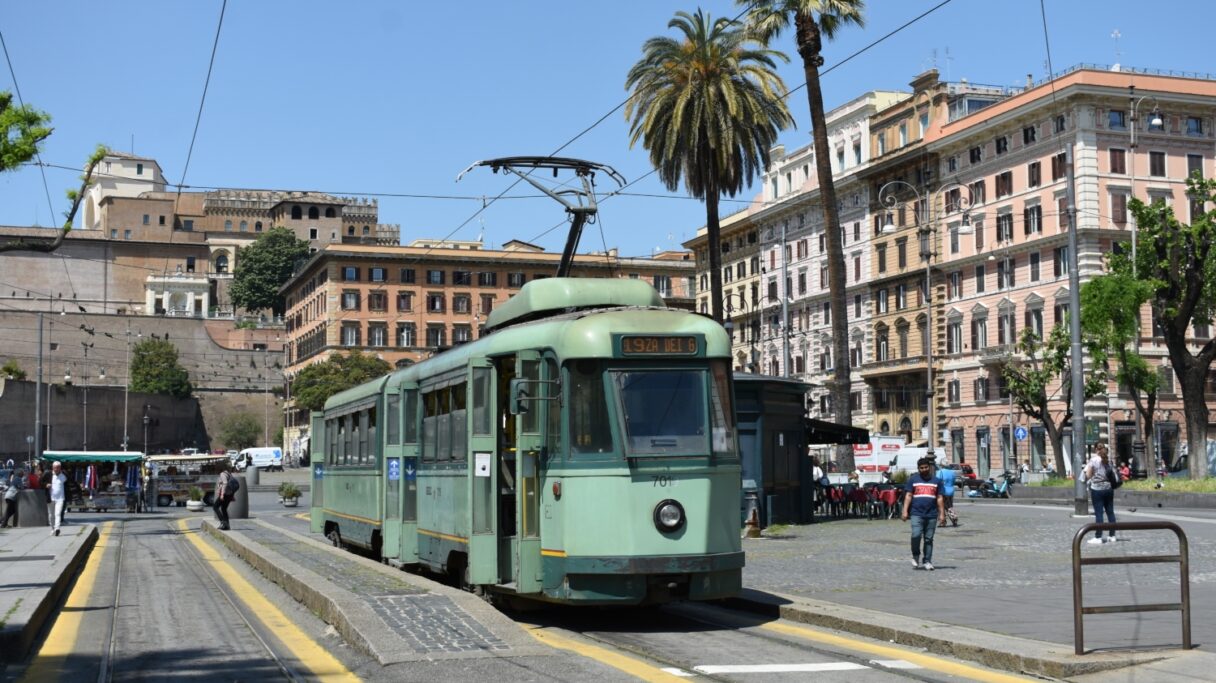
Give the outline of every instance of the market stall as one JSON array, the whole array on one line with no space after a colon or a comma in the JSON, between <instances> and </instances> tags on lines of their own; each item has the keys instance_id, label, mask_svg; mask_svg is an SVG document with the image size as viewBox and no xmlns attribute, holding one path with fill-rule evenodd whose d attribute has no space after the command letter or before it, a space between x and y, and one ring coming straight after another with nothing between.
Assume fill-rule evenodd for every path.
<instances>
[{"instance_id":1,"label":"market stall","mask_svg":"<svg viewBox=\"0 0 1216 683\"><path fill-rule=\"evenodd\" d=\"M139 452L119 451L43 451L42 461L47 465L55 461L61 462L67 480L65 494L65 508L81 512L94 511L124 510L128 512L142 512L144 508L143 502L144 454Z\"/></svg>"}]
</instances>

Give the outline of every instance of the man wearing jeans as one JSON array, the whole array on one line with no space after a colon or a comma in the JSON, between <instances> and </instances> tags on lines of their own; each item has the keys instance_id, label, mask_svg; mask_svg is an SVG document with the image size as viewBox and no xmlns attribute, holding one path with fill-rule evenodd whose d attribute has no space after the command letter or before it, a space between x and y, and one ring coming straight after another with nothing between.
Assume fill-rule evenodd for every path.
<instances>
[{"instance_id":1,"label":"man wearing jeans","mask_svg":"<svg viewBox=\"0 0 1216 683\"><path fill-rule=\"evenodd\" d=\"M62 464L58 461L54 461L52 468L52 475L46 484L49 489L50 499L52 506L51 513L52 535L56 536L60 535L60 528L63 521L63 515L65 504L65 494L66 476L62 470Z\"/></svg>"},{"instance_id":2,"label":"man wearing jeans","mask_svg":"<svg viewBox=\"0 0 1216 683\"><path fill-rule=\"evenodd\" d=\"M924 457L919 460L917 473L909 477L906 483L902 519L911 522L911 537L912 563L915 569L935 570L932 563L933 539L937 525L944 523L945 517L943 493L944 485L940 478L933 475L932 468L934 461L932 457ZM923 541L923 565L922 562L922 539Z\"/></svg>"}]
</instances>

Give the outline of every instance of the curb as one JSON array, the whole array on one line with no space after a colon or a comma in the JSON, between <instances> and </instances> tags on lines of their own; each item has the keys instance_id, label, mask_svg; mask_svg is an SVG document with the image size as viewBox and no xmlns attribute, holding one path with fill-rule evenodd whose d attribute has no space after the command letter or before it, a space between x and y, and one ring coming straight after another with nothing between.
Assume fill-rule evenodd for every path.
<instances>
[{"instance_id":1,"label":"curb","mask_svg":"<svg viewBox=\"0 0 1216 683\"><path fill-rule=\"evenodd\" d=\"M95 525L89 525L89 530L77 545L75 551L59 571L55 580L49 587L20 630L6 627L0 631L0 661L12 664L22 661L27 657L32 646L48 620L55 612L60 600L77 575L81 566L87 559L99 538L99 533Z\"/></svg>"},{"instance_id":2,"label":"curb","mask_svg":"<svg viewBox=\"0 0 1216 683\"><path fill-rule=\"evenodd\" d=\"M211 520L203 520L202 528L215 539L248 564L285 590L291 596L337 630L344 640L357 650L373 658L382 665L406 662L547 654L547 649L537 645L511 621L512 635L502 638L512 646L512 654L479 652L471 653L419 653L406 650L395 634L386 631L383 621L362 599L312 571L249 539L237 530L221 532ZM343 557L368 570L385 573L426 593L447 596L476 618L493 609L471 594L432 582L354 554L335 550L329 545L259 520L251 520L293 540L310 544L330 552L342 552ZM327 586L324 593L319 586Z\"/></svg>"},{"instance_id":3,"label":"curb","mask_svg":"<svg viewBox=\"0 0 1216 683\"><path fill-rule=\"evenodd\" d=\"M722 601L723 606L742 611L850 633L874 639L922 649L928 652L973 662L1004 671L1063 679L1171 659L1176 654L1191 654L1183 651L1098 652L1083 656L1072 654L1070 646L1002 635L970 628L880 612L812 599L764 592L745 588L739 596Z\"/></svg>"}]
</instances>

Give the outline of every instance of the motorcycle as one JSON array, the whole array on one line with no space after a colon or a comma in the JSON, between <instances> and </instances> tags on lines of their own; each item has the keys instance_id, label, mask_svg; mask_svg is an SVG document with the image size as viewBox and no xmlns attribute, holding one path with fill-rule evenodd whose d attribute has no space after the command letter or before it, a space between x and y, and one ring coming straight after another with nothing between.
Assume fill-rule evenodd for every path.
<instances>
[{"instance_id":1,"label":"motorcycle","mask_svg":"<svg viewBox=\"0 0 1216 683\"><path fill-rule=\"evenodd\" d=\"M1017 473L1010 471L1005 471L1001 476L1002 481L998 483L991 475L987 480L984 481L978 490L973 489L967 493L968 497L975 498L1011 498L1012 494L1012 486L1017 481L1018 477Z\"/></svg>"}]
</instances>

